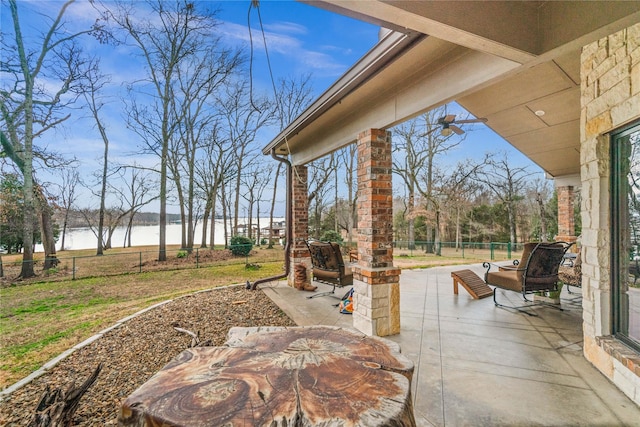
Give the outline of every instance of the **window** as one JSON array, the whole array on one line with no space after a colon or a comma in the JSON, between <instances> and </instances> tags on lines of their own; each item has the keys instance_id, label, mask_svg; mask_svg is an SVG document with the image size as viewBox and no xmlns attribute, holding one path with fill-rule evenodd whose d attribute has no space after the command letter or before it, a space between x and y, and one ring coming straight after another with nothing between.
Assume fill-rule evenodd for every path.
<instances>
[{"instance_id":1,"label":"window","mask_svg":"<svg viewBox=\"0 0 640 427\"><path fill-rule=\"evenodd\" d=\"M640 122L617 131L611 137L611 178L612 260L612 310L613 332L616 337L640 352Z\"/></svg>"}]
</instances>

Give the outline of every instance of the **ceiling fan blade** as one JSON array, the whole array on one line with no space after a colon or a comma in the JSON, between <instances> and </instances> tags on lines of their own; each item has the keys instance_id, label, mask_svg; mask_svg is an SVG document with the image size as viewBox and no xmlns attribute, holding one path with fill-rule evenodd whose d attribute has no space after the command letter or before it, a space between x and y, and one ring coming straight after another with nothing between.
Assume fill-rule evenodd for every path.
<instances>
[{"instance_id":1,"label":"ceiling fan blade","mask_svg":"<svg viewBox=\"0 0 640 427\"><path fill-rule=\"evenodd\" d=\"M465 133L462 129L454 125L450 125L449 128L454 132L459 135L461 135Z\"/></svg>"},{"instance_id":2,"label":"ceiling fan blade","mask_svg":"<svg viewBox=\"0 0 640 427\"><path fill-rule=\"evenodd\" d=\"M447 123L451 123L455 121L455 115L448 115L443 118L442 119L443 122Z\"/></svg>"},{"instance_id":3,"label":"ceiling fan blade","mask_svg":"<svg viewBox=\"0 0 640 427\"><path fill-rule=\"evenodd\" d=\"M480 122L485 123L488 121L487 118L476 118L478 119L474 119L458 120L454 122L456 123L476 123Z\"/></svg>"}]
</instances>

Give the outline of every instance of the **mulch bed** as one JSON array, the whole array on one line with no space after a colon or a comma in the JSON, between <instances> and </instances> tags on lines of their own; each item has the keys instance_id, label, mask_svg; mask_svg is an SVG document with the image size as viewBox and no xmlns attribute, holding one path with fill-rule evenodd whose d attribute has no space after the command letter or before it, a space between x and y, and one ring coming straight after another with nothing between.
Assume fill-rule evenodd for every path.
<instances>
[{"instance_id":1,"label":"mulch bed","mask_svg":"<svg viewBox=\"0 0 640 427\"><path fill-rule=\"evenodd\" d=\"M176 326L199 334L200 340L215 346L223 345L229 328L236 326L296 326L261 290L249 291L238 285L200 293L180 298L142 314L134 318L95 341L70 355L49 372L21 388L0 403L0 426L24 426L28 423L47 386L52 388L65 387L74 380L77 387L88 377L99 363L103 363L103 368L97 380L82 398L75 415L73 425L82 426L116 425L118 412L122 401L179 353L190 346L192 338L186 334L175 331Z\"/></svg>"}]
</instances>

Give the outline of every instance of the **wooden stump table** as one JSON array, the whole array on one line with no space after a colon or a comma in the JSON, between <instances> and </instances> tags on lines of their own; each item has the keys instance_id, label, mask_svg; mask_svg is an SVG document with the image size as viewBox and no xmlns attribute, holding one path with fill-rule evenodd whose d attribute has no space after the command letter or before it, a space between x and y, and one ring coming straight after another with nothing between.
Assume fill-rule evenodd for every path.
<instances>
[{"instance_id":1,"label":"wooden stump table","mask_svg":"<svg viewBox=\"0 0 640 427\"><path fill-rule=\"evenodd\" d=\"M303 327L232 328L224 347L197 347L184 351L127 398L123 403L118 421L121 426L415 426L410 390L414 364L400 353L399 345L386 339L367 336L354 330L334 327L313 326Z\"/></svg>"}]
</instances>

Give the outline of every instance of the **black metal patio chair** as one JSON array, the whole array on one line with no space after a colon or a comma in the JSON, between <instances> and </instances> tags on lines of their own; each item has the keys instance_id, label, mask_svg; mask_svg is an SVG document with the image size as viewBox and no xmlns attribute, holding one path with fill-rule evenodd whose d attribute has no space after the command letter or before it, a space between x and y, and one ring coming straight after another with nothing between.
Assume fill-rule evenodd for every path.
<instances>
[{"instance_id":1,"label":"black metal patio chair","mask_svg":"<svg viewBox=\"0 0 640 427\"><path fill-rule=\"evenodd\" d=\"M494 286L493 297L495 305L499 307L513 309L532 316L537 315L526 310L535 306L544 305L563 310L560 306L541 301L534 301L527 298L528 295L539 293L541 295L547 292L557 291L559 279L558 274L559 268L565 254L571 244L564 242L543 242L539 243L526 243L520 262L513 266L497 266L496 271L490 271L493 265L487 262L482 264L486 268L485 281L488 285ZM519 306L508 306L497 301L497 289L510 290L521 294L526 304Z\"/></svg>"}]
</instances>

